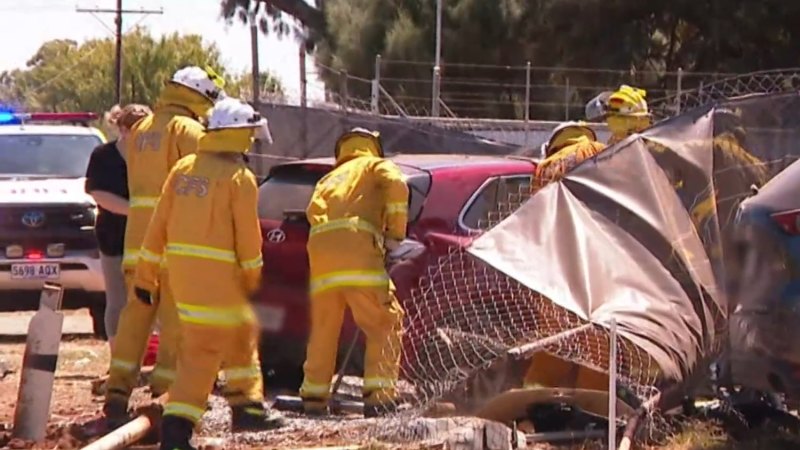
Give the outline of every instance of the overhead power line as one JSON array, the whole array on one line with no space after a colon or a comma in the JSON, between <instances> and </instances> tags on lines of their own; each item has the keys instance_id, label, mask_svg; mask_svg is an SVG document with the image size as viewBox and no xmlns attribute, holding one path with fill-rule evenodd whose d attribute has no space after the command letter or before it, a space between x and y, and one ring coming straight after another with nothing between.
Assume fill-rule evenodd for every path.
<instances>
[{"instance_id":1,"label":"overhead power line","mask_svg":"<svg viewBox=\"0 0 800 450\"><path fill-rule=\"evenodd\" d=\"M122 20L124 14L138 14L142 15L159 14L163 14L163 7L156 10L136 9L123 9L122 0L116 0L116 9L90 8L84 8L76 7L76 12L83 13L90 13L94 15L102 13L112 13L116 15L115 21L116 29L116 46L115 69L116 93L116 103L121 104L122 84Z\"/></svg>"}]
</instances>

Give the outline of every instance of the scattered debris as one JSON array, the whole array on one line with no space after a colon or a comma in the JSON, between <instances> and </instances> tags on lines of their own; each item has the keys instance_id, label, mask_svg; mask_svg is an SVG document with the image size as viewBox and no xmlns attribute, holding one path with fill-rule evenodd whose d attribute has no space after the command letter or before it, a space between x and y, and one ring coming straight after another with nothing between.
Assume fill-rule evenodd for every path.
<instances>
[{"instance_id":1,"label":"scattered debris","mask_svg":"<svg viewBox=\"0 0 800 450\"><path fill-rule=\"evenodd\" d=\"M7 376L14 373L14 372L9 366L4 359L0 359L0 381L4 380Z\"/></svg>"}]
</instances>

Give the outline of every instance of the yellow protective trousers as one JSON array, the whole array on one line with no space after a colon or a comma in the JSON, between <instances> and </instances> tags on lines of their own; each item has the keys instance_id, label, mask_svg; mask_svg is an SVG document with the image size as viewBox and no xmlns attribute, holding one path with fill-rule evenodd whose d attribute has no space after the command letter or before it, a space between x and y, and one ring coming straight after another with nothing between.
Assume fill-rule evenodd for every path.
<instances>
[{"instance_id":1,"label":"yellow protective trousers","mask_svg":"<svg viewBox=\"0 0 800 450\"><path fill-rule=\"evenodd\" d=\"M524 388L545 387L551 387L574 388L607 391L609 384L608 375L581 365L565 360L544 352L536 352L532 358L529 368L524 377Z\"/></svg>"},{"instance_id":2,"label":"yellow protective trousers","mask_svg":"<svg viewBox=\"0 0 800 450\"><path fill-rule=\"evenodd\" d=\"M120 315L118 333L113 344L109 377L107 385L107 398L120 398L127 401L132 391L138 384L140 367L149 338L157 318L160 324L159 342L156 366L151 375L150 384L151 390L156 396L166 393L176 374L175 369L179 340L178 318L166 271L160 272L158 299L157 305L149 306L138 300L133 292L133 273L127 270L125 275L128 292L128 300Z\"/></svg>"},{"instance_id":3,"label":"yellow protective trousers","mask_svg":"<svg viewBox=\"0 0 800 450\"><path fill-rule=\"evenodd\" d=\"M312 402L325 402L330 396L330 385L335 369L339 337L344 318L345 309L349 307L356 323L366 336L366 346L363 395L366 404L379 405L393 401L396 397L396 385L398 380L401 348L403 309L394 294L394 289L392 285L389 289L374 287L346 287L334 288L312 293L311 300L311 327L304 370L305 377L300 392L302 399Z\"/></svg>"},{"instance_id":4,"label":"yellow protective trousers","mask_svg":"<svg viewBox=\"0 0 800 450\"><path fill-rule=\"evenodd\" d=\"M263 383L258 353L258 328L249 305L234 307L213 307L204 305L177 303L180 320L181 350L178 356L176 382L171 386L163 414L183 417L197 424L205 411L208 397L212 391L215 380L224 360L227 367L224 372L226 383L224 395L229 404L233 406L263 401Z\"/></svg>"}]
</instances>

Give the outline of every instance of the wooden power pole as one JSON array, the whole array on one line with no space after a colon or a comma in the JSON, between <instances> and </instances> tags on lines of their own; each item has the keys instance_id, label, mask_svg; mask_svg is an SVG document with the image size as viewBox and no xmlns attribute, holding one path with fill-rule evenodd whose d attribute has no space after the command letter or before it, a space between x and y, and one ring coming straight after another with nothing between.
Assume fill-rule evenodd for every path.
<instances>
[{"instance_id":1,"label":"wooden power pole","mask_svg":"<svg viewBox=\"0 0 800 450\"><path fill-rule=\"evenodd\" d=\"M121 104L122 90L122 37L123 33L122 28L122 20L124 14L163 14L163 9L153 10L147 10L143 9L135 10L124 10L122 4L122 0L116 0L116 9L103 9L95 8L91 9L81 8L75 8L78 13L89 13L93 14L102 13L111 13L115 14L116 55L115 58L115 85L116 89L115 98L117 104Z\"/></svg>"},{"instance_id":2,"label":"wooden power pole","mask_svg":"<svg viewBox=\"0 0 800 450\"><path fill-rule=\"evenodd\" d=\"M251 43L252 97L252 101L254 108L258 109L260 105L260 96L261 86L259 60L258 43L258 26L257 17L261 2L256 2L255 6L249 15L249 20Z\"/></svg>"}]
</instances>

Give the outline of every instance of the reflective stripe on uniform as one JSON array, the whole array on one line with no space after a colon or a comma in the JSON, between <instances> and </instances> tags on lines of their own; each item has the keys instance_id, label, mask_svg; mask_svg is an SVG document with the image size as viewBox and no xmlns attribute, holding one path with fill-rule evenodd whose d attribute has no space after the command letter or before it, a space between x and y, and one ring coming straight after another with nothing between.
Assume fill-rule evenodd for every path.
<instances>
[{"instance_id":1,"label":"reflective stripe on uniform","mask_svg":"<svg viewBox=\"0 0 800 450\"><path fill-rule=\"evenodd\" d=\"M344 271L340 272L332 272L322 276L315 277L310 280L310 290L312 294L333 288L349 286L357 286L361 287L370 286L383 286L389 284L389 278L385 271Z\"/></svg>"},{"instance_id":2,"label":"reflective stripe on uniform","mask_svg":"<svg viewBox=\"0 0 800 450\"><path fill-rule=\"evenodd\" d=\"M167 243L167 251L168 254L192 257L203 259L207 259L224 262L235 263L237 262L236 255L233 251L229 250L212 247L179 243Z\"/></svg>"},{"instance_id":3,"label":"reflective stripe on uniform","mask_svg":"<svg viewBox=\"0 0 800 450\"><path fill-rule=\"evenodd\" d=\"M397 381L389 378L370 377L364 379L363 384L363 389L366 391L381 389L394 389Z\"/></svg>"},{"instance_id":4,"label":"reflective stripe on uniform","mask_svg":"<svg viewBox=\"0 0 800 450\"><path fill-rule=\"evenodd\" d=\"M139 257L144 261L156 264L160 264L162 260L162 256L158 254L154 253L150 251L145 248L142 248L139 253Z\"/></svg>"},{"instance_id":5,"label":"reflective stripe on uniform","mask_svg":"<svg viewBox=\"0 0 800 450\"><path fill-rule=\"evenodd\" d=\"M134 196L130 198L129 203L129 208L154 208L157 204L159 197Z\"/></svg>"},{"instance_id":6,"label":"reflective stripe on uniform","mask_svg":"<svg viewBox=\"0 0 800 450\"><path fill-rule=\"evenodd\" d=\"M123 261L123 265L136 265L140 256L140 252L139 249L129 249L124 249Z\"/></svg>"},{"instance_id":7,"label":"reflective stripe on uniform","mask_svg":"<svg viewBox=\"0 0 800 450\"><path fill-rule=\"evenodd\" d=\"M178 314L181 321L191 323L203 325L224 326L237 326L253 320L253 315L252 311L248 306L220 308L195 305L183 303L176 303Z\"/></svg>"},{"instance_id":8,"label":"reflective stripe on uniform","mask_svg":"<svg viewBox=\"0 0 800 450\"><path fill-rule=\"evenodd\" d=\"M224 376L227 381L242 380L259 378L261 376L261 372L260 367L256 366L248 366L244 367L238 367L228 368L224 370Z\"/></svg>"},{"instance_id":9,"label":"reflective stripe on uniform","mask_svg":"<svg viewBox=\"0 0 800 450\"><path fill-rule=\"evenodd\" d=\"M178 416L189 419L194 423L199 422L205 412L204 408L200 408L186 403L168 402L164 408L164 415Z\"/></svg>"},{"instance_id":10,"label":"reflective stripe on uniform","mask_svg":"<svg viewBox=\"0 0 800 450\"><path fill-rule=\"evenodd\" d=\"M306 380L305 379L300 389L301 396L308 395L321 397L325 397L329 394L330 388L330 384L313 383Z\"/></svg>"},{"instance_id":11,"label":"reflective stripe on uniform","mask_svg":"<svg viewBox=\"0 0 800 450\"><path fill-rule=\"evenodd\" d=\"M112 359L110 363L110 367L114 369L118 369L127 371L131 372L139 370L139 365L133 362L128 361L119 359Z\"/></svg>"},{"instance_id":12,"label":"reflective stripe on uniform","mask_svg":"<svg viewBox=\"0 0 800 450\"><path fill-rule=\"evenodd\" d=\"M261 255L257 257L249 260L244 261L240 263L241 268L246 270L251 269L255 269L263 267L263 259Z\"/></svg>"},{"instance_id":13,"label":"reflective stripe on uniform","mask_svg":"<svg viewBox=\"0 0 800 450\"><path fill-rule=\"evenodd\" d=\"M309 234L311 236L317 234L335 230L357 230L367 232L379 237L380 235L376 227L367 221L357 217L351 217L347 218L337 219L311 226Z\"/></svg>"},{"instance_id":14,"label":"reflective stripe on uniform","mask_svg":"<svg viewBox=\"0 0 800 450\"><path fill-rule=\"evenodd\" d=\"M152 371L151 376L153 378L160 378L165 380L174 381L176 377L176 372L172 370L166 369L161 367L157 367Z\"/></svg>"},{"instance_id":15,"label":"reflective stripe on uniform","mask_svg":"<svg viewBox=\"0 0 800 450\"><path fill-rule=\"evenodd\" d=\"M407 214L408 210L408 206L407 202L396 202L392 203L388 203L385 208L386 214Z\"/></svg>"}]
</instances>

